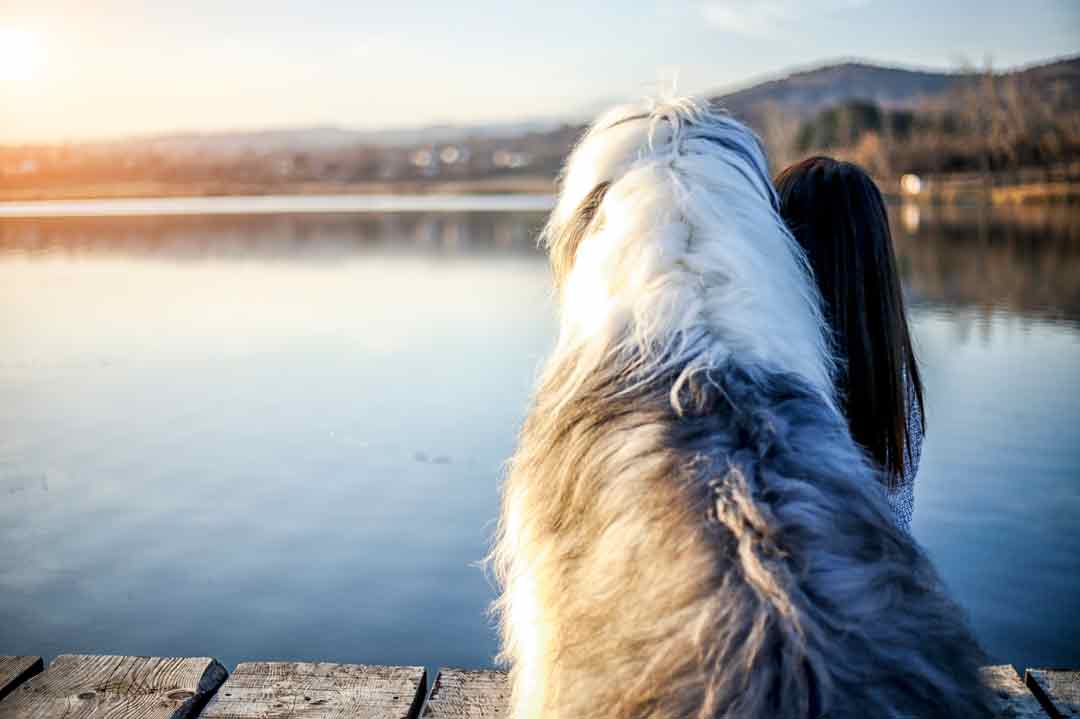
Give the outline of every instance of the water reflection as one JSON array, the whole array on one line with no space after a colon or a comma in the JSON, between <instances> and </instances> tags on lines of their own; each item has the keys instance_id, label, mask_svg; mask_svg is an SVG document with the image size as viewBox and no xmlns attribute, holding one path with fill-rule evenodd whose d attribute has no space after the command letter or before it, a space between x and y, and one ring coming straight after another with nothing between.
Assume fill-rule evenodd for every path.
<instances>
[{"instance_id":1,"label":"water reflection","mask_svg":"<svg viewBox=\"0 0 1080 719\"><path fill-rule=\"evenodd\" d=\"M893 212L894 239L903 279L915 302L943 308L972 307L988 313L998 308L1027 317L1080 320L1080 209L1061 206L967 208L903 205Z\"/></svg>"},{"instance_id":2,"label":"water reflection","mask_svg":"<svg viewBox=\"0 0 1080 719\"><path fill-rule=\"evenodd\" d=\"M492 590L477 568L496 512L496 482L526 405L535 370L554 337L549 276L535 239L543 214L477 212L0 220L0 619L0 645L6 652L49 655L69 651L216 656L227 663L256 658L472 666L488 664L496 644L484 611ZM1023 664L1080 664L1075 642L1080 614L1080 399L1074 389L1080 374L1080 249L1075 210L988 211L896 208L896 239L927 383L929 428L916 499L915 533L929 547L994 657Z\"/></svg>"},{"instance_id":3,"label":"water reflection","mask_svg":"<svg viewBox=\"0 0 1080 719\"><path fill-rule=\"evenodd\" d=\"M277 261L332 264L371 251L409 252L449 256L488 253L535 255L535 241L545 215L535 212L402 213L382 213L46 218L0 220L0 255L35 257L119 256L171 261ZM1080 210L1062 206L979 208L934 207L906 204L890 210L901 273L914 303L945 310L972 308L988 313L998 309L1033 318L1079 320L1080 316Z\"/></svg>"},{"instance_id":4,"label":"water reflection","mask_svg":"<svg viewBox=\"0 0 1080 719\"><path fill-rule=\"evenodd\" d=\"M536 250L536 237L546 215L538 212L470 212L466 213L380 213L176 216L0 219L0 254L30 257L118 256L173 261L281 260L291 262L332 262L367 252L385 250L453 255L492 252L533 254Z\"/></svg>"}]
</instances>

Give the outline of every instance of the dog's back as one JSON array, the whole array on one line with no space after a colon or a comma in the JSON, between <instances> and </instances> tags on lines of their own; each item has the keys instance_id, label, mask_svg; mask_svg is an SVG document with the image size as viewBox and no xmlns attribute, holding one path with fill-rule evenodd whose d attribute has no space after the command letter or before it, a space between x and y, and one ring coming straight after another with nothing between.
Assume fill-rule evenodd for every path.
<instances>
[{"instance_id":1,"label":"dog's back","mask_svg":"<svg viewBox=\"0 0 1080 719\"><path fill-rule=\"evenodd\" d=\"M893 524L882 487L834 406L829 385L830 367L816 295L801 257L778 219L760 148L744 127L684 102L602 117L573 155L547 235L564 308L561 339L543 377L507 481L495 560L505 591L499 602L516 719L728 717L975 717L988 714L977 674L980 651L920 547Z\"/></svg>"}]
</instances>

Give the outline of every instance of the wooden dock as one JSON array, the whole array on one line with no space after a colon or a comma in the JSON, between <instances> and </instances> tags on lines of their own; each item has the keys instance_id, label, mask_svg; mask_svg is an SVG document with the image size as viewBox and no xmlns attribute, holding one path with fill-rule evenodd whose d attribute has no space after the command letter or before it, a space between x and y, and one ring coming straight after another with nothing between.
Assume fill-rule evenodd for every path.
<instances>
[{"instance_id":1,"label":"wooden dock","mask_svg":"<svg viewBox=\"0 0 1080 719\"><path fill-rule=\"evenodd\" d=\"M230 673L213 658L168 658L80 655L60 655L45 668L39 657L0 656L0 719L187 719L197 717L204 719L384 719L503 717L507 714L508 689L505 674L499 671L443 669L437 673L429 694L423 667L396 667L314 662L244 662ZM1080 717L1080 670L1028 669L1022 679L1010 664L983 668L984 681L993 688L999 702L998 719L1020 719Z\"/></svg>"}]
</instances>

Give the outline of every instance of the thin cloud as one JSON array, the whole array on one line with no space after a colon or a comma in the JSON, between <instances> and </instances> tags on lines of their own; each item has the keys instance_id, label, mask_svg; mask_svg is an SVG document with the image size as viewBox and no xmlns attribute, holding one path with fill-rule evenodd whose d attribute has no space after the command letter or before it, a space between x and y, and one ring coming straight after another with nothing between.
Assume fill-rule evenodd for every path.
<instances>
[{"instance_id":1,"label":"thin cloud","mask_svg":"<svg viewBox=\"0 0 1080 719\"><path fill-rule=\"evenodd\" d=\"M870 0L828 0L811 5L797 0L712 0L701 7L702 15L706 22L720 31L750 37L764 37L786 28L814 13L828 13L859 8L868 4Z\"/></svg>"}]
</instances>

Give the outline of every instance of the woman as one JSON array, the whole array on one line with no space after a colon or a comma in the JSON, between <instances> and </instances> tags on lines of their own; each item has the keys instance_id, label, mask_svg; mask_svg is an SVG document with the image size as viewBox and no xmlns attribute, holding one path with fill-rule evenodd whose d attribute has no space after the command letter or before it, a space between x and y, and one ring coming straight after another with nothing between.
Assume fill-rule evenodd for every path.
<instances>
[{"instance_id":1,"label":"woman","mask_svg":"<svg viewBox=\"0 0 1080 719\"><path fill-rule=\"evenodd\" d=\"M884 203L878 188L866 173L854 164L815 156L787 168L774 180L781 200L781 214L806 253L817 282L841 362L836 382L841 404L853 436L884 471L890 503L899 525L909 532L913 509L913 485L918 465L925 424L923 417L923 388L913 351Z\"/></svg>"}]
</instances>

